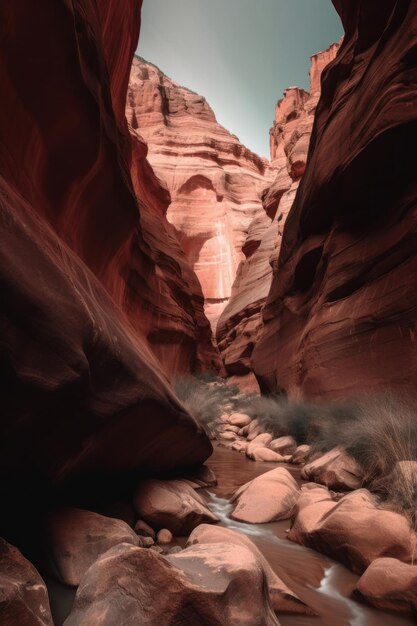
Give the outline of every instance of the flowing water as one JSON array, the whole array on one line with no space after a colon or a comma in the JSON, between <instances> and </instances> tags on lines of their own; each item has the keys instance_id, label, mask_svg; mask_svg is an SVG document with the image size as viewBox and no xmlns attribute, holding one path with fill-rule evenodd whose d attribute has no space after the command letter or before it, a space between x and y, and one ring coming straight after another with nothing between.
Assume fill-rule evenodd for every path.
<instances>
[{"instance_id":1,"label":"flowing water","mask_svg":"<svg viewBox=\"0 0 417 626\"><path fill-rule=\"evenodd\" d=\"M358 577L343 566L314 551L289 541L286 537L286 531L290 525L288 521L257 525L241 523L230 519L229 515L233 507L229 500L233 492L244 483L269 470L275 468L275 464L254 462L247 459L243 454L217 447L207 463L215 472L218 480L218 486L207 490L210 509L220 518L222 525L245 534L253 540L281 579L307 604L317 613L318 617L279 614L279 620L282 626L410 626L416 622L409 619L378 611L351 600L350 596ZM55 626L61 626L69 613L74 599L75 590L46 577L51 603ZM293 466L285 466L298 479L300 470ZM184 537L182 545L187 541Z\"/></svg>"},{"instance_id":2,"label":"flowing water","mask_svg":"<svg viewBox=\"0 0 417 626\"><path fill-rule=\"evenodd\" d=\"M230 504L229 498L238 487L259 475L276 467L276 464L249 461L243 454L217 447L207 463L214 471L218 480L218 486L207 491L210 509L220 518L222 525L248 535L256 544L280 578L307 604L317 613L318 617L291 615L279 615L279 620L282 626L410 626L415 623L413 620L376 610L350 599L358 577L342 565L314 551L289 541L286 537L286 531L289 527L289 521L255 525L242 523L230 519L229 515L234 506ZM292 466L285 466L298 479L300 470Z\"/></svg>"}]
</instances>

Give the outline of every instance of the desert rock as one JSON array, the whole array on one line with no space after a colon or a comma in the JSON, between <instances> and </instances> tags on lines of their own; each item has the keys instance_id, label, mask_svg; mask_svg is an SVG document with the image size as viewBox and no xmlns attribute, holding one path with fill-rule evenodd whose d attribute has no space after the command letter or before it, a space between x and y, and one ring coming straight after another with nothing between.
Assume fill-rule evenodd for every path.
<instances>
[{"instance_id":1,"label":"desert rock","mask_svg":"<svg viewBox=\"0 0 417 626\"><path fill-rule=\"evenodd\" d=\"M80 626L88 623L97 626L126 626L135 623L151 626L162 623L171 624L190 624L204 623L220 626L231 624L270 626L279 625L265 591L266 585L266 574L261 561L253 551L242 545L233 545L228 542L208 545L196 545L165 557L154 552L127 545L121 545L109 551L90 568L79 587L72 612L66 621L64 626ZM251 589L251 603L247 602L247 590Z\"/></svg>"},{"instance_id":2,"label":"desert rock","mask_svg":"<svg viewBox=\"0 0 417 626\"><path fill-rule=\"evenodd\" d=\"M47 589L43 580L35 568L20 552L17 548L9 544L5 540L0 538L0 623L6 626L53 626L53 621L50 609Z\"/></svg>"},{"instance_id":3,"label":"desert rock","mask_svg":"<svg viewBox=\"0 0 417 626\"><path fill-rule=\"evenodd\" d=\"M237 490L231 501L236 503L231 519L251 523L265 523L290 518L294 511L300 492L296 482L285 468L278 468L262 474Z\"/></svg>"},{"instance_id":4,"label":"desert rock","mask_svg":"<svg viewBox=\"0 0 417 626\"><path fill-rule=\"evenodd\" d=\"M134 505L139 515L155 529L167 528L175 535L188 535L198 524L207 522L211 523L219 521L204 504L202 499L194 490L183 483L178 485L178 481L162 481L154 479L145 479L139 483L134 492Z\"/></svg>"}]
</instances>

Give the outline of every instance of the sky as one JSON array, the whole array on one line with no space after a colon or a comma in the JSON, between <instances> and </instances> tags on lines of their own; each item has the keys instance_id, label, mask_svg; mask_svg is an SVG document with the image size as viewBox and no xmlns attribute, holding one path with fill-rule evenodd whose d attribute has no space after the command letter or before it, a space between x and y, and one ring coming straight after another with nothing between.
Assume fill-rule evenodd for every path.
<instances>
[{"instance_id":1,"label":"sky","mask_svg":"<svg viewBox=\"0 0 417 626\"><path fill-rule=\"evenodd\" d=\"M269 158L269 130L273 121L276 102L282 97L283 90L289 86L298 86L308 90L309 82L308 72L311 55L323 49L340 38L343 32L339 18L330 0L144 0L142 12L142 26L137 53L160 68L168 76L182 85L204 96L215 112L218 121L230 131L238 136L241 142L258 154Z\"/></svg>"}]
</instances>

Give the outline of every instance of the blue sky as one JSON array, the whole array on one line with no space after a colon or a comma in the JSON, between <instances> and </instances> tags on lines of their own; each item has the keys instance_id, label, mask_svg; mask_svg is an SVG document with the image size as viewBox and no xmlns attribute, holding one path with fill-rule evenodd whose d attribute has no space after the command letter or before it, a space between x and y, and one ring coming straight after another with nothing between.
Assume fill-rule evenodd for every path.
<instances>
[{"instance_id":1,"label":"blue sky","mask_svg":"<svg viewBox=\"0 0 417 626\"><path fill-rule=\"evenodd\" d=\"M342 29L339 18L330 0L144 0L142 12L142 28L137 53L159 66L162 71L176 81L204 96L215 111L218 121L239 137L242 142L260 155L269 157L269 132L274 116L275 105L286 87L296 85L308 89L309 57L340 38Z\"/></svg>"}]
</instances>

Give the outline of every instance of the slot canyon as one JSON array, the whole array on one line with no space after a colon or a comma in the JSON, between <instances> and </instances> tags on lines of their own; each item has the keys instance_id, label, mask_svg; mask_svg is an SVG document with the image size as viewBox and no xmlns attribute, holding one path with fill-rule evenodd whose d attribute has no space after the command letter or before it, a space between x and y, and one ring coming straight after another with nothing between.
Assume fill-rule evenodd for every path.
<instances>
[{"instance_id":1,"label":"slot canyon","mask_svg":"<svg viewBox=\"0 0 417 626\"><path fill-rule=\"evenodd\" d=\"M417 606L417 179L413 146L417 141L417 3L413 0L325 0L326 10L338 13L344 34L310 57L309 88L288 86L270 113L269 158L259 156L222 125L208 101L141 55L141 39L148 26L142 0L17 0L0 5L0 155L1 399L0 626L236 626L408 626L416 622Z\"/></svg>"}]
</instances>

